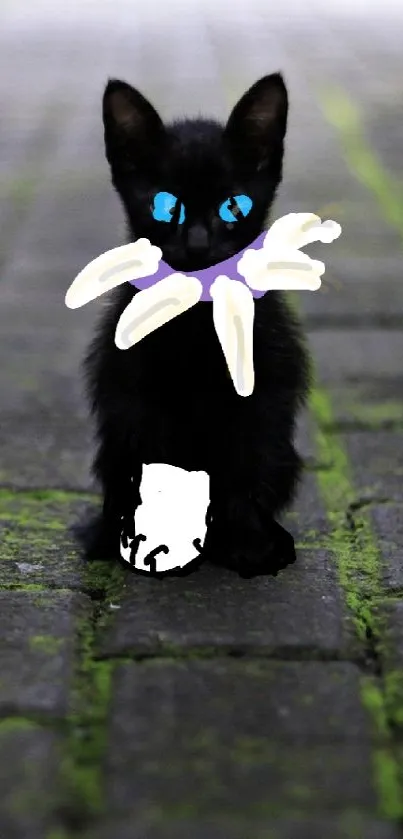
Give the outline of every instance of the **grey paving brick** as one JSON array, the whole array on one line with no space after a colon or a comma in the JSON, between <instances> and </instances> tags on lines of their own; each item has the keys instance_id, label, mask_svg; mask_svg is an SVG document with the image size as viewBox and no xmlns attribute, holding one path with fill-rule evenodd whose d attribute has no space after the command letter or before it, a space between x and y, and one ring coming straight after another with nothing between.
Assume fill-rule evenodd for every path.
<instances>
[{"instance_id":1,"label":"grey paving brick","mask_svg":"<svg viewBox=\"0 0 403 839\"><path fill-rule=\"evenodd\" d=\"M161 662L121 665L116 672L106 768L106 787L110 812L130 815L134 828L138 819L192 816L196 819L231 814L232 818L257 818L337 809L339 813L350 809L374 812L374 797L369 760L367 720L359 701L359 673L352 664L237 662L217 659L209 662Z\"/></svg>"},{"instance_id":2,"label":"grey paving brick","mask_svg":"<svg viewBox=\"0 0 403 839\"><path fill-rule=\"evenodd\" d=\"M295 504L284 518L284 524L294 536L297 547L297 562L275 578L258 578L247 582L228 571L213 568L207 563L187 578L166 578L163 583L135 573L128 573L126 592L114 622L99 639L99 648L103 655L118 655L129 649L149 653L173 646L184 651L190 648L210 646L254 650L282 650L291 655L295 651L307 649L320 655L353 655L355 648L354 634L340 596L334 563L329 553L320 547L328 531L326 518L319 497L314 473L305 473Z\"/></svg>"},{"instance_id":3,"label":"grey paving brick","mask_svg":"<svg viewBox=\"0 0 403 839\"><path fill-rule=\"evenodd\" d=\"M302 293L298 295L301 309L309 329L313 326L320 329L326 323L330 328L333 324L345 329L354 326L361 328L394 325L397 329L402 322L403 291L400 279L401 258L386 255L374 257L369 255L359 258L355 256L345 259L334 256L330 248L323 247L322 252L314 255L312 247L309 252L313 258L323 259L326 269L320 289L314 293ZM338 214L333 212L332 217Z\"/></svg>"},{"instance_id":4,"label":"grey paving brick","mask_svg":"<svg viewBox=\"0 0 403 839\"><path fill-rule=\"evenodd\" d=\"M14 322L15 334L7 336L3 325L7 315L7 305L0 316L0 336L8 351L7 364L0 369L0 389L2 393L2 421L0 431L0 447L2 454L0 466L0 483L22 488L51 487L87 490L92 486L89 473L93 430L88 420L88 412L84 397L84 389L81 373L80 360L90 337L85 330L69 329L64 312L61 313L59 329L46 323L45 308L37 318L32 310L29 317L30 325L24 329ZM16 308L9 306L8 317L12 319Z\"/></svg>"},{"instance_id":5,"label":"grey paving brick","mask_svg":"<svg viewBox=\"0 0 403 839\"><path fill-rule=\"evenodd\" d=\"M8 839L42 839L52 827L53 823L52 811L57 801L57 753L58 739L53 732L43 729L23 719L0 720L0 750L1 754L0 769L0 835Z\"/></svg>"},{"instance_id":6,"label":"grey paving brick","mask_svg":"<svg viewBox=\"0 0 403 839\"><path fill-rule=\"evenodd\" d=\"M363 498L380 497L399 502L403 500L403 432L379 431L375 432L362 432L343 434L342 441L350 459L354 483L358 493Z\"/></svg>"},{"instance_id":7,"label":"grey paving brick","mask_svg":"<svg viewBox=\"0 0 403 839\"><path fill-rule=\"evenodd\" d=\"M0 474L0 482L4 485L11 485L17 488L62 488L76 490L91 490L92 484L89 476L90 460L90 451L85 452L85 444L89 442L89 434L84 423L80 425L76 418L67 412L62 419L55 417L54 411L43 420L25 412L5 415L0 434L0 445L3 453Z\"/></svg>"},{"instance_id":8,"label":"grey paving brick","mask_svg":"<svg viewBox=\"0 0 403 839\"><path fill-rule=\"evenodd\" d=\"M329 328L321 330L316 330L309 333L309 344L314 355L318 379L329 386L334 383L347 382L361 383L370 380L397 378L401 376L401 359L403 355L403 331L372 330L333 329Z\"/></svg>"},{"instance_id":9,"label":"grey paving brick","mask_svg":"<svg viewBox=\"0 0 403 839\"><path fill-rule=\"evenodd\" d=\"M403 377L389 377L375 379L367 378L362 381L358 381L332 384L330 396L332 407L332 417L330 421L323 419L320 426L326 431L345 428L369 430L392 430L403 426Z\"/></svg>"},{"instance_id":10,"label":"grey paving brick","mask_svg":"<svg viewBox=\"0 0 403 839\"><path fill-rule=\"evenodd\" d=\"M130 650L150 654L173 648L178 651L204 647L242 650L249 653L275 651L286 656L302 654L302 650L310 650L311 654L335 657L354 655L354 638L338 589L332 557L324 550L300 550L297 563L280 574L277 578L259 577L247 582L229 571L214 568L207 564L186 578L166 578L163 582L135 574L128 576L126 593L114 623L99 641L101 655L118 655Z\"/></svg>"},{"instance_id":11,"label":"grey paving brick","mask_svg":"<svg viewBox=\"0 0 403 839\"><path fill-rule=\"evenodd\" d=\"M395 598L388 603L386 599L375 608L374 612L377 617L379 624L382 629L382 635L380 643L380 652L384 669L384 673L388 674L391 670L399 675L399 681L397 685L397 692L393 699L396 711L396 703L400 707L399 722L400 728L402 724L403 690L402 692L403 682L403 600Z\"/></svg>"},{"instance_id":12,"label":"grey paving brick","mask_svg":"<svg viewBox=\"0 0 403 839\"><path fill-rule=\"evenodd\" d=\"M89 619L90 602L84 596L74 593L52 593L48 591L4 591L0 592L0 645L2 666L0 689L0 706L2 714L10 715L31 712L43 712L57 716L64 714L67 708L72 675L73 657L75 649L74 635L78 619Z\"/></svg>"},{"instance_id":13,"label":"grey paving brick","mask_svg":"<svg viewBox=\"0 0 403 839\"><path fill-rule=\"evenodd\" d=\"M235 822L228 814L228 818L203 819L191 820L185 818L181 820L172 819L159 826L149 824L146 819L137 827L132 824L112 822L85 835L84 839L138 839L187 839L191 836L195 839L321 839L325 836L331 839L370 839L400 839L400 830L391 824L375 820L370 821L364 818L355 816L339 819L333 815L314 818L267 818L263 820L249 819L243 821L238 817Z\"/></svg>"},{"instance_id":14,"label":"grey paving brick","mask_svg":"<svg viewBox=\"0 0 403 839\"><path fill-rule=\"evenodd\" d=\"M303 460L307 469L314 467L317 462L317 455L314 441L312 438L312 433L309 409L306 406L300 413L297 418L296 428L294 438L295 445ZM310 488L314 493L314 483L310 484ZM307 480L306 476L304 476L304 480Z\"/></svg>"},{"instance_id":15,"label":"grey paving brick","mask_svg":"<svg viewBox=\"0 0 403 839\"><path fill-rule=\"evenodd\" d=\"M291 531L297 545L309 545L313 547L318 547L323 539L328 533L328 523L319 494L315 472L304 472L295 501L288 513L283 516L282 523Z\"/></svg>"},{"instance_id":16,"label":"grey paving brick","mask_svg":"<svg viewBox=\"0 0 403 839\"><path fill-rule=\"evenodd\" d=\"M73 538L63 531L33 529L17 525L13 522L8 522L3 520L0 524L0 585L16 585L23 586L33 584L61 588L79 588L84 585L85 574L87 567L78 554Z\"/></svg>"},{"instance_id":17,"label":"grey paving brick","mask_svg":"<svg viewBox=\"0 0 403 839\"><path fill-rule=\"evenodd\" d=\"M403 505L386 504L372 507L369 512L376 535L382 558L382 570L383 584L389 589L403 589Z\"/></svg>"},{"instance_id":18,"label":"grey paving brick","mask_svg":"<svg viewBox=\"0 0 403 839\"><path fill-rule=\"evenodd\" d=\"M82 586L89 586L91 567L83 562L72 534L72 526L95 507L84 500L55 497L49 492L32 496L19 493L0 492L0 585L40 585L61 588L78 588Z\"/></svg>"}]
</instances>

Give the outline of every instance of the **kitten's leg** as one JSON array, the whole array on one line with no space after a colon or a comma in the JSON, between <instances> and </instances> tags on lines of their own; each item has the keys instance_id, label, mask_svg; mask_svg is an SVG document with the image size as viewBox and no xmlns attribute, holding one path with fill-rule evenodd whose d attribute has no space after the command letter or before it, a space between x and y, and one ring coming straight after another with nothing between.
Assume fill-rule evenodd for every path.
<instances>
[{"instance_id":1,"label":"kitten's leg","mask_svg":"<svg viewBox=\"0 0 403 839\"><path fill-rule=\"evenodd\" d=\"M270 440L266 436L259 446L257 437L251 437L249 447L245 441L240 441L238 452L234 449L232 458L227 461L227 468L222 466L211 475L211 503L210 510L211 520L209 524L203 553L211 563L236 570L242 577L250 577L259 574L275 574L296 559L293 537L274 518L292 501L302 468L302 463L292 443L278 434Z\"/></svg>"},{"instance_id":2,"label":"kitten's leg","mask_svg":"<svg viewBox=\"0 0 403 839\"><path fill-rule=\"evenodd\" d=\"M101 484L103 492L103 501L102 510L91 520L76 530L77 537L83 546L87 560L116 559L120 558L120 541L122 530L132 538L131 528L134 518L135 509L140 503L140 488L142 465L134 461L126 442L122 437L110 433L108 436L104 435L98 449L93 468L93 473Z\"/></svg>"}]
</instances>

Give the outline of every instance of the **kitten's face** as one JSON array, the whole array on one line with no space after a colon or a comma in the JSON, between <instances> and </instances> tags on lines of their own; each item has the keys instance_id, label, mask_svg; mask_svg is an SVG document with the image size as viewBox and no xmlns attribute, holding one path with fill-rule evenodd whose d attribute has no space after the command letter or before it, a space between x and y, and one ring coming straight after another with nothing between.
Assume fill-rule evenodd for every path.
<instances>
[{"instance_id":1,"label":"kitten's face","mask_svg":"<svg viewBox=\"0 0 403 839\"><path fill-rule=\"evenodd\" d=\"M106 151L111 167L113 182L122 200L128 220L132 240L145 237L162 249L164 259L174 270L195 271L222 261L250 244L262 231L282 173L283 143L286 127L288 103L286 90L280 75L266 77L255 84L236 105L225 127L208 120L186 120L165 126L152 106L139 92L122 82L112 81L107 84L103 105Z\"/></svg>"}]
</instances>

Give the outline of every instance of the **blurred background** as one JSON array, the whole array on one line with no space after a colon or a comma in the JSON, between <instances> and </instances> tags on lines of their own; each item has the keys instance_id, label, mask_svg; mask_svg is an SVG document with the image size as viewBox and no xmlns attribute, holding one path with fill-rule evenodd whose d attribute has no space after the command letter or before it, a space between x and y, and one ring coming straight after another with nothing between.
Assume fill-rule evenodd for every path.
<instances>
[{"instance_id":1,"label":"blurred background","mask_svg":"<svg viewBox=\"0 0 403 839\"><path fill-rule=\"evenodd\" d=\"M97 254L124 242L123 214L110 184L102 147L101 98L108 77L121 77L141 89L165 116L203 113L225 119L237 98L261 75L279 70L284 74L291 99L284 179L272 217L295 211L311 211L340 221L344 234L324 254L327 269L321 292L299 295L316 353L323 357L323 329L346 328L359 330L363 324L400 329L403 297L400 266L403 217L403 189L401 180L403 72L401 37L403 9L401 2L332 2L287 0L272 5L262 0L73 0L67 4L37 0L3 0L0 13L0 241L1 245L0 330L3 363L0 376L4 420L0 440L7 450L0 472L1 480L36 486L44 476L56 486L88 487L87 429L76 370L100 301L72 313L64 307L64 294L77 272ZM378 364L388 367L397 354L393 336ZM357 375L369 348L356 333ZM325 376L335 360L333 351L323 361ZM336 340L342 372L345 346ZM14 448L13 465L6 460ZM19 470L14 469L17 449Z\"/></svg>"}]
</instances>

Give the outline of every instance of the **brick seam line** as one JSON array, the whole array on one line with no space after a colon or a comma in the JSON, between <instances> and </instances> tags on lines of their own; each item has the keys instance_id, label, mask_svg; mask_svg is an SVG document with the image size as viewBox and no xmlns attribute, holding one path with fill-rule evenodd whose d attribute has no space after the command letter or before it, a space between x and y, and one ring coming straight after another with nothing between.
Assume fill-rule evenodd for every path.
<instances>
[{"instance_id":1,"label":"brick seam line","mask_svg":"<svg viewBox=\"0 0 403 839\"><path fill-rule=\"evenodd\" d=\"M32 488L26 489L9 486L0 485L0 504L9 501L13 501L19 497L30 499L37 501L58 501L62 503L68 501L76 500L83 501L99 501L100 497L98 493L71 489L49 489L42 487Z\"/></svg>"},{"instance_id":2,"label":"brick seam line","mask_svg":"<svg viewBox=\"0 0 403 839\"><path fill-rule=\"evenodd\" d=\"M117 663L112 661L96 660L95 649L98 631L105 628L113 618L112 605L117 606L122 597L128 572L118 563L100 561L88 563L84 572L84 584L87 589L103 593L102 600L94 602L90 619L78 619L76 627L76 648L75 669L70 697L70 708L66 722L66 735L60 753L60 803L53 815L55 826L47 833L47 839L68 839L93 826L95 820L103 814L106 800L104 790L103 761L107 746L107 733L108 715L111 696L113 671Z\"/></svg>"},{"instance_id":3,"label":"brick seam line","mask_svg":"<svg viewBox=\"0 0 403 839\"><path fill-rule=\"evenodd\" d=\"M319 490L327 513L330 531L328 547L335 557L340 585L344 593L347 606L353 617L358 636L366 648L368 659L368 675L361 678L361 692L363 704L372 719L374 738L373 750L374 776L381 815L392 820L400 820L403 816L403 801L399 766L393 750L394 722L388 700L388 681L391 675L384 673L380 647L383 627L376 611L376 602L384 596L381 581L381 566L382 558L366 511L356 511L352 516L353 526L347 515L347 508L355 496L350 463L337 433L324 432L320 425L329 422L332 415L331 399L325 391L317 387L312 392L310 403L312 417L316 426L314 433L318 452L332 461L332 465L327 472L318 473L317 478Z\"/></svg>"}]
</instances>

